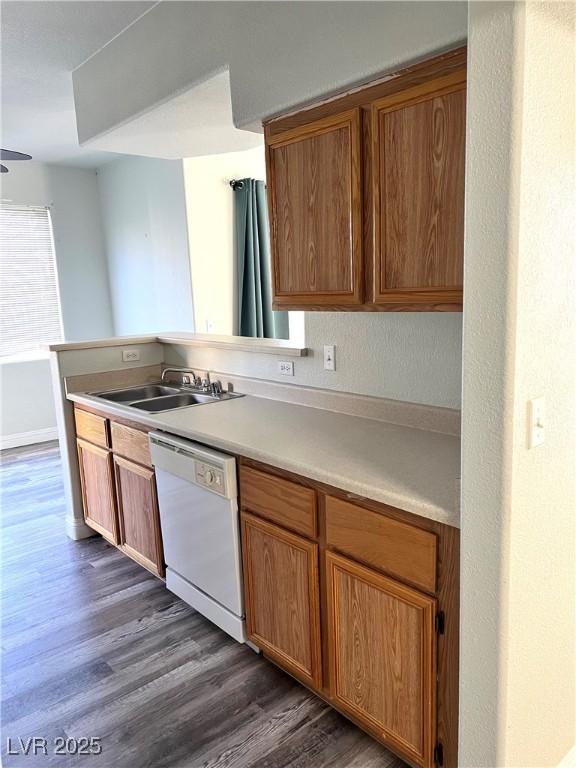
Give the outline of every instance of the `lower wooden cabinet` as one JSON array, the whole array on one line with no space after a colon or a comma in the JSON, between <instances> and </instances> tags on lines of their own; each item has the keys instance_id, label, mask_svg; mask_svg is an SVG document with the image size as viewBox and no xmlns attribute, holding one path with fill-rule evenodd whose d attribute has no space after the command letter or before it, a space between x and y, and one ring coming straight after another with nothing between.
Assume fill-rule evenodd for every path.
<instances>
[{"instance_id":1,"label":"lower wooden cabinet","mask_svg":"<svg viewBox=\"0 0 576 768\"><path fill-rule=\"evenodd\" d=\"M112 455L110 451L78 438L77 445L85 521L95 530L116 546L119 542L119 531L115 499L113 470L112 465Z\"/></svg>"},{"instance_id":2,"label":"lower wooden cabinet","mask_svg":"<svg viewBox=\"0 0 576 768\"><path fill-rule=\"evenodd\" d=\"M119 546L134 559L158 575L164 575L163 552L154 471L114 455L114 462L118 508L119 528Z\"/></svg>"},{"instance_id":3,"label":"lower wooden cabinet","mask_svg":"<svg viewBox=\"0 0 576 768\"><path fill-rule=\"evenodd\" d=\"M267 654L308 685L317 688L321 687L320 614L319 599L318 545L251 515L243 513L242 519L243 549L247 630L249 638Z\"/></svg>"},{"instance_id":4,"label":"lower wooden cabinet","mask_svg":"<svg viewBox=\"0 0 576 768\"><path fill-rule=\"evenodd\" d=\"M112 421L105 417L75 407L76 435L83 500L84 517L87 524L137 562L155 574L162 577L165 571L163 556L163 548L154 471L151 464L147 432L136 425Z\"/></svg>"},{"instance_id":5,"label":"lower wooden cabinet","mask_svg":"<svg viewBox=\"0 0 576 768\"><path fill-rule=\"evenodd\" d=\"M248 636L266 656L302 682L414 768L458 768L458 602L459 542L457 529L375 502L350 500L337 491L296 476L242 459L239 470L243 536L244 582ZM301 530L291 532L296 520ZM293 505L296 500L299 512L296 517Z\"/></svg>"},{"instance_id":6,"label":"lower wooden cabinet","mask_svg":"<svg viewBox=\"0 0 576 768\"><path fill-rule=\"evenodd\" d=\"M429 768L434 765L435 717L436 634L435 630L436 600L398 582L331 552L326 552L327 583L327 606L329 621L328 640L331 686L331 697L338 706L379 735L382 741L417 764Z\"/></svg>"}]
</instances>

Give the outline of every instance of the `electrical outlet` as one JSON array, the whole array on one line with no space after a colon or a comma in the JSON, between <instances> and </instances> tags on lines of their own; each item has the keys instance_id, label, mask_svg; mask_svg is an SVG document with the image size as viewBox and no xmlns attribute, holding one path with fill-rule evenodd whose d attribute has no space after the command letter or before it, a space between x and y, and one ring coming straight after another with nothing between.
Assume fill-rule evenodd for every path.
<instances>
[{"instance_id":1,"label":"electrical outlet","mask_svg":"<svg viewBox=\"0 0 576 768\"><path fill-rule=\"evenodd\" d=\"M335 371L335 345L324 345L324 370Z\"/></svg>"},{"instance_id":2,"label":"electrical outlet","mask_svg":"<svg viewBox=\"0 0 576 768\"><path fill-rule=\"evenodd\" d=\"M140 350L130 349L132 350L122 350L122 362L132 362L140 360Z\"/></svg>"},{"instance_id":3,"label":"electrical outlet","mask_svg":"<svg viewBox=\"0 0 576 768\"><path fill-rule=\"evenodd\" d=\"M528 402L528 444L529 448L534 448L544 443L545 435L545 399L543 397L533 399Z\"/></svg>"},{"instance_id":4,"label":"electrical outlet","mask_svg":"<svg viewBox=\"0 0 576 768\"><path fill-rule=\"evenodd\" d=\"M280 361L278 364L278 370L281 375L290 376L294 376L294 363L291 361Z\"/></svg>"}]
</instances>

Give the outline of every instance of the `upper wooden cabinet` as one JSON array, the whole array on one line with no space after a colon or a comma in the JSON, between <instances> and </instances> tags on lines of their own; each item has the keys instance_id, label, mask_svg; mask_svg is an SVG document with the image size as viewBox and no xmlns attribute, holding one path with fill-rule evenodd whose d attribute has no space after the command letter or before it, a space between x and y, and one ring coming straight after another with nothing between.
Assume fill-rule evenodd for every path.
<instances>
[{"instance_id":1,"label":"upper wooden cabinet","mask_svg":"<svg viewBox=\"0 0 576 768\"><path fill-rule=\"evenodd\" d=\"M362 215L361 192L361 130L360 111L355 108L267 138L268 189L271 215L271 233L275 307L280 309L294 305L359 305L362 301Z\"/></svg>"},{"instance_id":2,"label":"upper wooden cabinet","mask_svg":"<svg viewBox=\"0 0 576 768\"><path fill-rule=\"evenodd\" d=\"M373 147L372 157L374 241L373 299L377 303L458 303L462 298L464 217L465 73L459 72L373 102L371 112Z\"/></svg>"},{"instance_id":3,"label":"upper wooden cabinet","mask_svg":"<svg viewBox=\"0 0 576 768\"><path fill-rule=\"evenodd\" d=\"M265 125L271 231L274 308L391 311L461 311L462 304L463 268L466 64L466 49L459 49L316 106L272 120Z\"/></svg>"}]
</instances>

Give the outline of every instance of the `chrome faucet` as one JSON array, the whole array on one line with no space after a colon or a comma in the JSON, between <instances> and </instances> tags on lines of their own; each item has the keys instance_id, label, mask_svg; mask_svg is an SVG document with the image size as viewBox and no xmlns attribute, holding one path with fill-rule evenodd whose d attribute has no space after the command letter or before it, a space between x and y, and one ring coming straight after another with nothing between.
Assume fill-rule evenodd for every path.
<instances>
[{"instance_id":1,"label":"chrome faucet","mask_svg":"<svg viewBox=\"0 0 576 768\"><path fill-rule=\"evenodd\" d=\"M218 381L212 382L210 387L212 395L215 396L219 396L223 394L223 388L221 383L218 379Z\"/></svg>"},{"instance_id":2,"label":"chrome faucet","mask_svg":"<svg viewBox=\"0 0 576 768\"><path fill-rule=\"evenodd\" d=\"M206 372L205 377L201 381L201 389L206 392L212 394L212 396L217 397L221 396L223 393L223 389L221 381L218 380L213 382L210 380L210 376L209 372Z\"/></svg>"},{"instance_id":3,"label":"chrome faucet","mask_svg":"<svg viewBox=\"0 0 576 768\"><path fill-rule=\"evenodd\" d=\"M162 370L161 380L164 384L167 373L181 373L181 381L182 385L200 387L202 383L201 380L192 369L175 367L169 367Z\"/></svg>"}]
</instances>

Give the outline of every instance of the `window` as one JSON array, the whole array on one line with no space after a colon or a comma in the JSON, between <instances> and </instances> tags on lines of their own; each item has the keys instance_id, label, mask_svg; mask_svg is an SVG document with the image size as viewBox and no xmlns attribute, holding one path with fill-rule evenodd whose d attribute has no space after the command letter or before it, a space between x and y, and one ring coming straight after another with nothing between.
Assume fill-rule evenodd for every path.
<instances>
[{"instance_id":1,"label":"window","mask_svg":"<svg viewBox=\"0 0 576 768\"><path fill-rule=\"evenodd\" d=\"M15 206L1 204L0 209L0 355L9 355L36 349L42 344L61 341L63 337L50 211L43 207Z\"/></svg>"}]
</instances>

